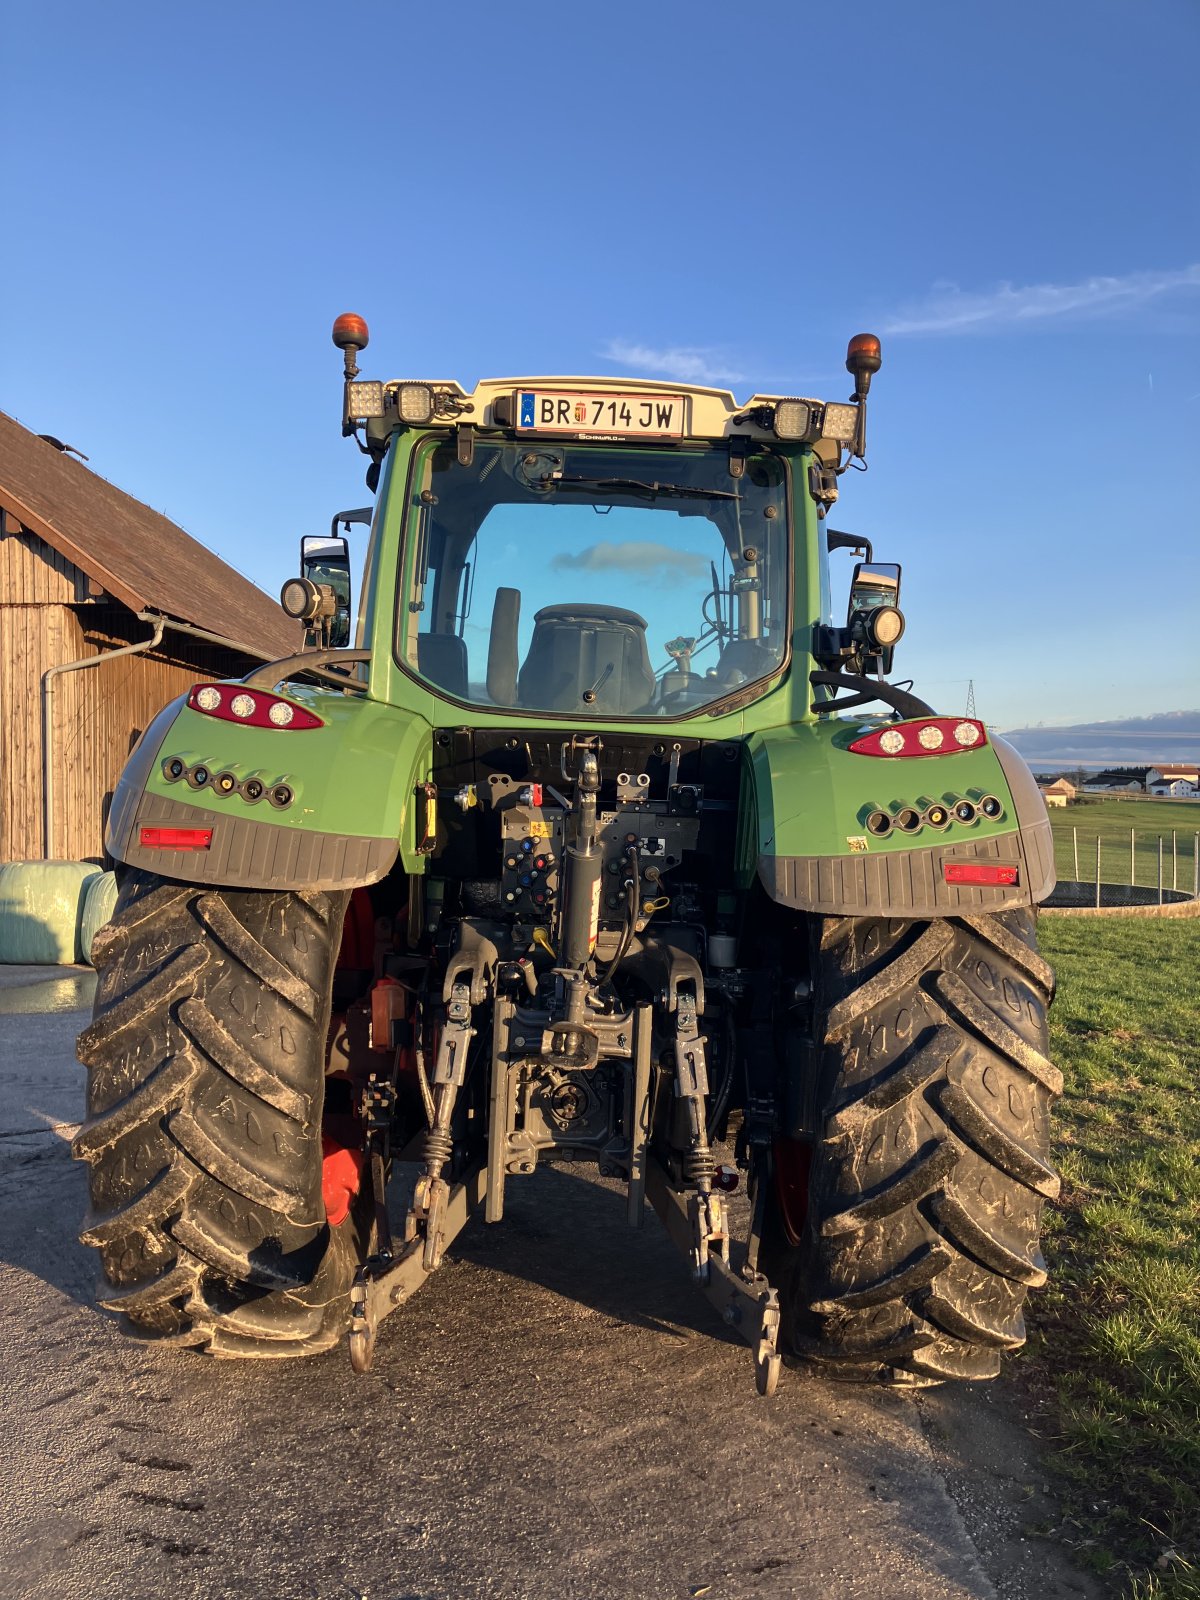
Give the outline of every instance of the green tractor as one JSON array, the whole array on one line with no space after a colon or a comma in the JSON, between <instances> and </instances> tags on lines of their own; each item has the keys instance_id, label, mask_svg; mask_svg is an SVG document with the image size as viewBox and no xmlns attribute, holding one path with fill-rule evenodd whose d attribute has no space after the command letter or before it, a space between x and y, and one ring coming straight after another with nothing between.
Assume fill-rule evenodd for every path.
<instances>
[{"instance_id":1,"label":"green tractor","mask_svg":"<svg viewBox=\"0 0 1200 1600\"><path fill-rule=\"evenodd\" d=\"M655 1209L709 1302L751 1348L759 1390L772 1392L784 1350L836 1376L912 1384L988 1377L1024 1338L1023 1298L1046 1277L1038 1243L1041 1207L1059 1188L1049 1160L1049 1105L1062 1085L1045 1042L1052 973L1036 952L1035 907L1054 886L1050 829L1037 787L1018 755L974 718L942 715L888 677L901 632L900 569L826 521L845 469L865 459L866 399L881 347L870 334L850 340L848 403L609 379L531 378L479 382L358 381L366 323L346 314L333 327L345 364L343 429L367 455L374 508L340 513L328 538L308 540L281 602L306 627L306 648L234 682L200 683L156 717L128 762L112 803L107 844L122 877L115 919L97 939L98 1002L78 1050L89 1070L88 1115L73 1148L90 1167L91 1206L81 1237L101 1252L106 1305L132 1334L223 1356L289 1357L347 1342L356 1370L371 1365L380 1324L425 1282L468 1219L502 1220L508 1188L546 1160L589 1162L621 1185L630 1226ZM348 545L338 526L371 525L353 645ZM834 621L830 573L855 553L845 624Z\"/></svg>"}]
</instances>

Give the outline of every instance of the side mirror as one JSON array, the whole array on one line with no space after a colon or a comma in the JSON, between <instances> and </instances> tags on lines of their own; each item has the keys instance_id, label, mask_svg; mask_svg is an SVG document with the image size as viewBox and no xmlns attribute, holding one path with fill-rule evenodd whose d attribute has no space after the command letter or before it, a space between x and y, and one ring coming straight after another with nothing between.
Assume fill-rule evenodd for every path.
<instances>
[{"instance_id":1,"label":"side mirror","mask_svg":"<svg viewBox=\"0 0 1200 1600\"><path fill-rule=\"evenodd\" d=\"M301 542L301 578L287 581L281 592L281 604L286 614L306 622L309 643L321 648L343 648L350 642L351 580L348 540L341 537L304 537Z\"/></svg>"},{"instance_id":2,"label":"side mirror","mask_svg":"<svg viewBox=\"0 0 1200 1600\"><path fill-rule=\"evenodd\" d=\"M301 539L301 570L304 577L318 586L325 585L332 589L336 608L329 622L329 648L343 648L349 643L351 620L351 579L349 545L344 537L310 537Z\"/></svg>"},{"instance_id":3,"label":"side mirror","mask_svg":"<svg viewBox=\"0 0 1200 1600\"><path fill-rule=\"evenodd\" d=\"M895 645L904 632L904 619L899 607L901 568L899 564L868 561L856 563L852 579L848 610L847 629L854 642L865 655L878 659L880 672L885 675L891 672Z\"/></svg>"}]
</instances>

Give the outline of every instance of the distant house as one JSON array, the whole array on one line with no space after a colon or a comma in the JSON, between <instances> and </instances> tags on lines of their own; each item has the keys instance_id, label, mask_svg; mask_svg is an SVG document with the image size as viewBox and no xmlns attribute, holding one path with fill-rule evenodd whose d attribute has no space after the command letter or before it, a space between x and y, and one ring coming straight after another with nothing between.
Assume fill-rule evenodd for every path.
<instances>
[{"instance_id":1,"label":"distant house","mask_svg":"<svg viewBox=\"0 0 1200 1600\"><path fill-rule=\"evenodd\" d=\"M1153 795L1186 798L1195 797L1200 791L1200 764L1166 764L1148 769L1147 790Z\"/></svg>"},{"instance_id":2,"label":"distant house","mask_svg":"<svg viewBox=\"0 0 1200 1600\"><path fill-rule=\"evenodd\" d=\"M1085 793L1139 793L1144 792L1146 785L1147 768L1121 768L1098 772L1083 785Z\"/></svg>"},{"instance_id":3,"label":"distant house","mask_svg":"<svg viewBox=\"0 0 1200 1600\"><path fill-rule=\"evenodd\" d=\"M102 859L104 822L115 781L134 742L161 707L201 678L243 675L264 658L281 657L301 647L300 633L271 598L166 518L94 474L57 444L32 433L0 412L0 861L59 858Z\"/></svg>"},{"instance_id":4,"label":"distant house","mask_svg":"<svg viewBox=\"0 0 1200 1600\"><path fill-rule=\"evenodd\" d=\"M1059 778L1050 783L1040 786L1047 807L1064 807L1071 801L1075 799L1077 792L1075 785L1065 778Z\"/></svg>"}]
</instances>

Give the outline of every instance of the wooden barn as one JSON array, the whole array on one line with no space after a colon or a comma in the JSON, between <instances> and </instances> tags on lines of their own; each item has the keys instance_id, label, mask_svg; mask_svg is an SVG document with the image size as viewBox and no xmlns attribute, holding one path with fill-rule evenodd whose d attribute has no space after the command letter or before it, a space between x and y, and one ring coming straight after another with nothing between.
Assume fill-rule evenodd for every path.
<instances>
[{"instance_id":1,"label":"wooden barn","mask_svg":"<svg viewBox=\"0 0 1200 1600\"><path fill-rule=\"evenodd\" d=\"M0 412L0 861L52 859L103 860L103 828L116 779L133 744L157 710L200 678L242 675L263 659L285 655L301 646L301 633L272 599L165 517L99 477L56 442L30 432Z\"/></svg>"}]
</instances>

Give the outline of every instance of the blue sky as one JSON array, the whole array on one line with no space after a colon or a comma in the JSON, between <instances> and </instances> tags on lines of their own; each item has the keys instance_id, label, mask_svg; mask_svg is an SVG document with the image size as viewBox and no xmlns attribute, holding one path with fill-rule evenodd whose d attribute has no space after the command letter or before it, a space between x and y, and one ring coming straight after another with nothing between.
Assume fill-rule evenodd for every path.
<instances>
[{"instance_id":1,"label":"blue sky","mask_svg":"<svg viewBox=\"0 0 1200 1600\"><path fill-rule=\"evenodd\" d=\"M1200 168L1194 100L1200 21L1196 0L1018 0L1001 8L946 0L862 0L852 9L615 0L602 6L244 4L83 6L8 7L2 110L6 215L0 407L86 451L95 470L168 514L271 592L294 570L299 535L324 531L335 508L364 503L361 457L339 434L340 361L328 338L337 312L360 311L373 331L365 377L620 372L845 398L844 343L861 329L882 335L885 365L872 390L869 474L847 474L834 524L871 535L879 558L902 561L907 629L896 667L948 711L961 709L972 677L981 714L1002 726L1073 721L1200 706L1198 638L1200 455Z\"/></svg>"}]
</instances>

